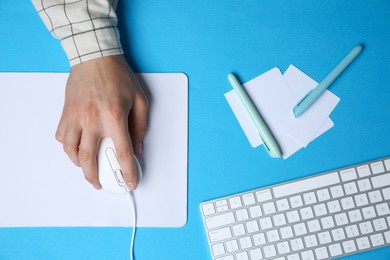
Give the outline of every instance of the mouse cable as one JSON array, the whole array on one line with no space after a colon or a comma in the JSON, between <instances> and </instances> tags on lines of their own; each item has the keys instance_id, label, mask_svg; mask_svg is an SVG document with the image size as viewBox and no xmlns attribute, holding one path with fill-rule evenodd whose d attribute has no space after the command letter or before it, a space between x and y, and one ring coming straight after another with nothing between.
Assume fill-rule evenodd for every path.
<instances>
[{"instance_id":1,"label":"mouse cable","mask_svg":"<svg viewBox=\"0 0 390 260\"><path fill-rule=\"evenodd\" d=\"M130 191L128 191L128 192L132 205L133 214L134 218L133 225L133 229L131 241L130 250L130 260L133 260L134 258L134 245L136 229L137 220L136 207L134 196L132 192Z\"/></svg>"}]
</instances>

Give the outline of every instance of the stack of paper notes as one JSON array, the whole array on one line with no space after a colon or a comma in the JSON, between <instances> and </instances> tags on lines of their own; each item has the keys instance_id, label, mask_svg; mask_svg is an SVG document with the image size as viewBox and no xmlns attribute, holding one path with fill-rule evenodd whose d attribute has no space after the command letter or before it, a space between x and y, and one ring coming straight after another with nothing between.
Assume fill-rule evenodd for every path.
<instances>
[{"instance_id":1,"label":"stack of paper notes","mask_svg":"<svg viewBox=\"0 0 390 260\"><path fill-rule=\"evenodd\" d=\"M296 119L293 113L293 108L307 93L319 84L292 64L283 75L277 67L272 69L247 82L243 86L273 134L281 149L284 160L303 147L307 147L309 143L333 127L334 122L328 117L341 99L327 90L306 112ZM225 96L235 115L250 143L254 148L262 144L259 134L247 111L234 90L230 90Z\"/></svg>"}]
</instances>

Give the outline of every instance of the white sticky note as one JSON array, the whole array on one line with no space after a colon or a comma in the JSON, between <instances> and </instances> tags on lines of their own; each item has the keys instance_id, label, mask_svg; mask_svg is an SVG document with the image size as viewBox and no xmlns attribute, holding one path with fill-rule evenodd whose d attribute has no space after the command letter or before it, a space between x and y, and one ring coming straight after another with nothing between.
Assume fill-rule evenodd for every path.
<instances>
[{"instance_id":1,"label":"white sticky note","mask_svg":"<svg viewBox=\"0 0 390 260\"><path fill-rule=\"evenodd\" d=\"M341 99L327 89L320 98L303 114L299 118L303 117L308 125L317 126L317 129L309 139L309 143L310 142L319 136L322 131L321 128L324 124L328 126L334 122L330 123L328 118L330 114L334 109ZM284 78L287 84L290 88L296 99L296 102L298 102L309 92L319 84L303 72L293 65L290 65L289 67L283 75ZM295 140L295 138L292 134L288 133L286 134ZM323 123L328 120L327 124ZM304 146L306 147L308 143Z\"/></svg>"},{"instance_id":2,"label":"white sticky note","mask_svg":"<svg viewBox=\"0 0 390 260\"><path fill-rule=\"evenodd\" d=\"M333 122L329 119L329 115L339 101L339 98L332 93L328 91L318 105L314 106L313 110L307 113L307 115L295 118L291 110L299 100L309 91L317 85L317 83L293 65L289 67L284 76L280 73L279 69L275 68L259 76L243 85L248 94L267 123L275 137L282 151L284 160L303 147L305 147L313 140L328 130L333 126ZM262 144L257 130L245 108L233 90L225 94L227 100L240 125L253 148Z\"/></svg>"}]
</instances>

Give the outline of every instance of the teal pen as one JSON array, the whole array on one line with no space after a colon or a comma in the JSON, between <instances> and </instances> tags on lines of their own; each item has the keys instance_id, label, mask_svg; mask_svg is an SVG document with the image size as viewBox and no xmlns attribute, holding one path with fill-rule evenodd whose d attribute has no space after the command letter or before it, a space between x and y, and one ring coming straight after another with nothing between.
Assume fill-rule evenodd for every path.
<instances>
[{"instance_id":1,"label":"teal pen","mask_svg":"<svg viewBox=\"0 0 390 260\"><path fill-rule=\"evenodd\" d=\"M321 81L317 87L312 90L293 108L293 110L295 117L298 117L306 111L324 92L334 81L361 52L363 48L363 45L358 45L351 50L348 54L329 74Z\"/></svg>"},{"instance_id":2,"label":"teal pen","mask_svg":"<svg viewBox=\"0 0 390 260\"><path fill-rule=\"evenodd\" d=\"M240 100L243 104L250 116L258 131L259 135L263 142L267 150L271 157L276 158L281 158L282 154L280 149L275 139L261 116L259 112L255 107L253 103L248 95L245 91L243 87L233 73L228 74L228 79L233 88L236 92Z\"/></svg>"}]
</instances>

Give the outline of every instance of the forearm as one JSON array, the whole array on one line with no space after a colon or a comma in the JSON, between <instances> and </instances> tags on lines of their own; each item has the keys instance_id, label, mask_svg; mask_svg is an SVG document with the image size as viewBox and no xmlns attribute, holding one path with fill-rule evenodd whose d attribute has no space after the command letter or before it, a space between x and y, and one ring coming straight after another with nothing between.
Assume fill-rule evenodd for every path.
<instances>
[{"instance_id":1,"label":"forearm","mask_svg":"<svg viewBox=\"0 0 390 260\"><path fill-rule=\"evenodd\" d=\"M119 38L119 33L117 27L117 19L115 11L116 1L104 0L76 0L72 1L56 0L32 0L36 9L46 26L53 36L60 40L69 60L71 66L93 59L113 55L122 54L123 52Z\"/></svg>"}]
</instances>

